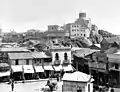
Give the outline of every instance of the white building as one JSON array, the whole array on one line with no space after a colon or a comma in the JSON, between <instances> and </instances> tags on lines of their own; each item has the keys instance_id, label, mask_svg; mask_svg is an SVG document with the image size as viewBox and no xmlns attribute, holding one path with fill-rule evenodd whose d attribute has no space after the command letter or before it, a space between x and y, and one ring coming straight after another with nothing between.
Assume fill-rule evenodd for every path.
<instances>
[{"instance_id":1,"label":"white building","mask_svg":"<svg viewBox=\"0 0 120 92\"><path fill-rule=\"evenodd\" d=\"M52 64L56 71L60 71L62 69L65 71L72 71L73 69L73 67L71 65L71 48L69 47L54 47L51 49L52 59Z\"/></svg>"},{"instance_id":2,"label":"white building","mask_svg":"<svg viewBox=\"0 0 120 92\"><path fill-rule=\"evenodd\" d=\"M81 72L77 71L73 73L65 73L62 79L63 81L62 92L93 92L93 83L90 83L93 81L93 77L92 79L91 76Z\"/></svg>"}]
</instances>

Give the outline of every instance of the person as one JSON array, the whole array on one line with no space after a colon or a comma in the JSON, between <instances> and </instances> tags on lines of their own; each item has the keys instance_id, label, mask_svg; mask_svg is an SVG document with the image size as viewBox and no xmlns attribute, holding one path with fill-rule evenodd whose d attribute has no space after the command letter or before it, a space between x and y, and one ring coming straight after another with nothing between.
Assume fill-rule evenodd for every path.
<instances>
[{"instance_id":1,"label":"person","mask_svg":"<svg viewBox=\"0 0 120 92\"><path fill-rule=\"evenodd\" d=\"M49 86L51 92L53 91L53 86L51 82L50 84L50 80L48 80L46 85Z\"/></svg>"},{"instance_id":2,"label":"person","mask_svg":"<svg viewBox=\"0 0 120 92\"><path fill-rule=\"evenodd\" d=\"M12 92L14 89L14 80L12 78L11 83Z\"/></svg>"},{"instance_id":3,"label":"person","mask_svg":"<svg viewBox=\"0 0 120 92\"><path fill-rule=\"evenodd\" d=\"M56 75L57 79L57 83L59 80L59 74Z\"/></svg>"},{"instance_id":4,"label":"person","mask_svg":"<svg viewBox=\"0 0 120 92\"><path fill-rule=\"evenodd\" d=\"M115 92L113 88L112 88L110 92Z\"/></svg>"},{"instance_id":5,"label":"person","mask_svg":"<svg viewBox=\"0 0 120 92\"><path fill-rule=\"evenodd\" d=\"M77 92L82 92L82 88L78 86L77 88Z\"/></svg>"}]
</instances>

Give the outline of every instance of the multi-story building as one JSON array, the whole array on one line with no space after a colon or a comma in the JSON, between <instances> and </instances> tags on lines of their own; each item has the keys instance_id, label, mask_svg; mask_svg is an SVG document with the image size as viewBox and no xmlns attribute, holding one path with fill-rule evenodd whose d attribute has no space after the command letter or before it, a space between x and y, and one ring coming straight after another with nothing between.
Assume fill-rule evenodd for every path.
<instances>
[{"instance_id":1,"label":"multi-story building","mask_svg":"<svg viewBox=\"0 0 120 92\"><path fill-rule=\"evenodd\" d=\"M72 23L70 27L70 36L71 38L80 37L81 36L81 32L80 32L81 30L81 26L79 24L73 23Z\"/></svg>"},{"instance_id":2,"label":"multi-story building","mask_svg":"<svg viewBox=\"0 0 120 92\"><path fill-rule=\"evenodd\" d=\"M72 63L71 60L71 48L69 47L54 47L51 49L52 59L52 64L55 69L55 71L61 71L62 69L66 72L67 71L73 71L73 68L71 64Z\"/></svg>"},{"instance_id":3,"label":"multi-story building","mask_svg":"<svg viewBox=\"0 0 120 92\"><path fill-rule=\"evenodd\" d=\"M57 38L61 37L65 37L69 36L69 32L64 30L63 28L57 25L48 25L48 31L46 33L48 34L46 35L52 38L56 38L57 36Z\"/></svg>"},{"instance_id":4,"label":"multi-story building","mask_svg":"<svg viewBox=\"0 0 120 92\"><path fill-rule=\"evenodd\" d=\"M92 28L92 24L90 23L90 19L86 18L86 13L79 13L79 18L74 21L76 22L70 23L69 23L65 25L64 26L65 31L69 31L69 37L71 38L82 37L87 38L91 35L90 34Z\"/></svg>"}]
</instances>

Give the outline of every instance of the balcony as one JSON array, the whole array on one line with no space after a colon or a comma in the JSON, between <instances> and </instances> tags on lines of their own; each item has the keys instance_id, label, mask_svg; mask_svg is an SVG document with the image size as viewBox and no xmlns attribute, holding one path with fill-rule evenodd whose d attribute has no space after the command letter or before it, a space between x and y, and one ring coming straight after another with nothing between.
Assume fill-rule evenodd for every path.
<instances>
[{"instance_id":1,"label":"balcony","mask_svg":"<svg viewBox=\"0 0 120 92\"><path fill-rule=\"evenodd\" d=\"M69 60L63 60L63 65L67 65L71 62Z\"/></svg>"},{"instance_id":2,"label":"balcony","mask_svg":"<svg viewBox=\"0 0 120 92\"><path fill-rule=\"evenodd\" d=\"M55 60L53 64L53 65L58 66L61 64L61 60Z\"/></svg>"}]
</instances>

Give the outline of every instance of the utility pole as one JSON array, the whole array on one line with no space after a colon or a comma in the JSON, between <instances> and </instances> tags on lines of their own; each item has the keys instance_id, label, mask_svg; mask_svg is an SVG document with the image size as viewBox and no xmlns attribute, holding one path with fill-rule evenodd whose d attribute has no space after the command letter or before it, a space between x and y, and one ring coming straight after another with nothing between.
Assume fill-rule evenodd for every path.
<instances>
[{"instance_id":1,"label":"utility pole","mask_svg":"<svg viewBox=\"0 0 120 92\"><path fill-rule=\"evenodd\" d=\"M97 85L99 89L99 76L98 67L99 69L98 64L98 57L96 57L97 62L96 60L97 70Z\"/></svg>"},{"instance_id":2,"label":"utility pole","mask_svg":"<svg viewBox=\"0 0 120 92\"><path fill-rule=\"evenodd\" d=\"M106 66L107 78L107 83L110 84L111 84L111 81L109 81L110 77L109 72L109 67L108 56L106 59L107 63L106 61Z\"/></svg>"}]
</instances>

